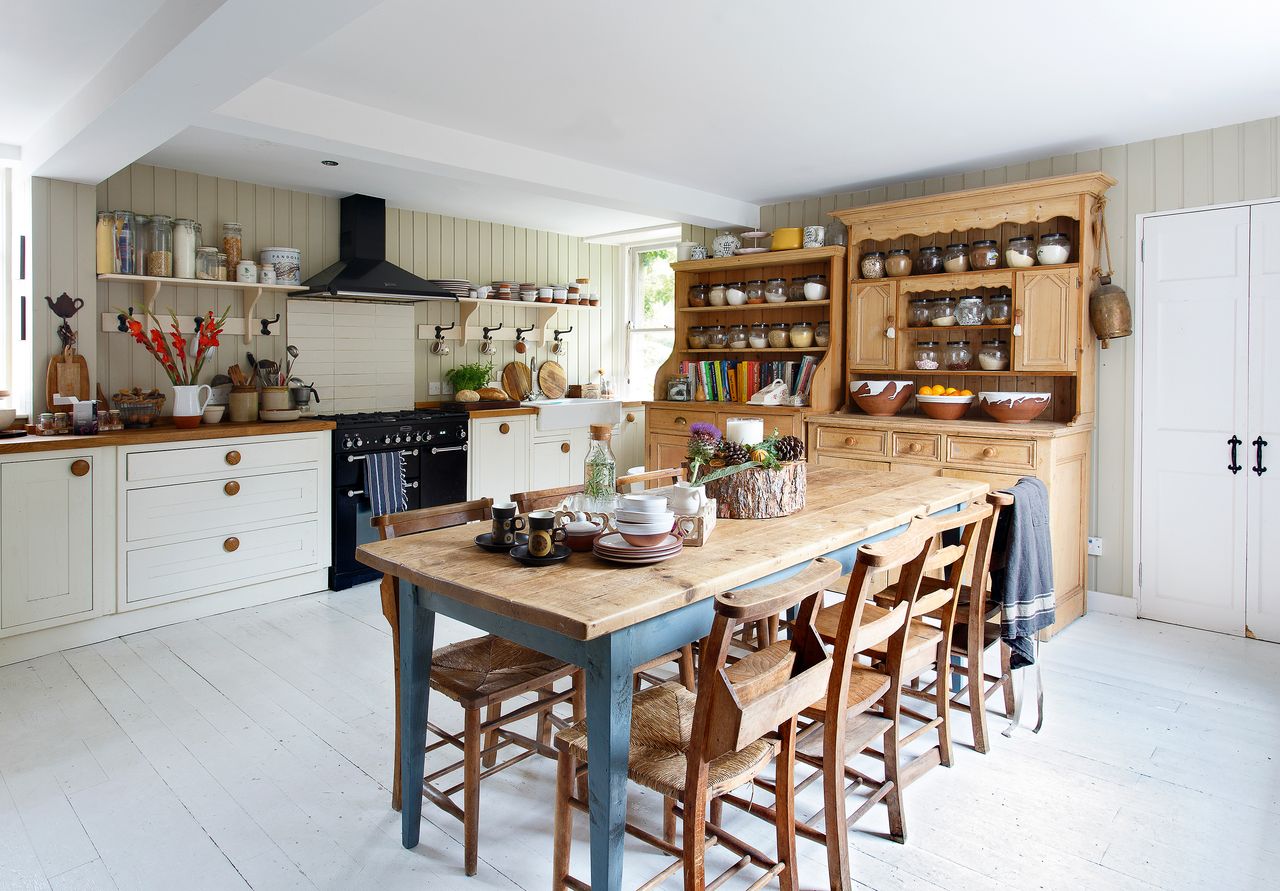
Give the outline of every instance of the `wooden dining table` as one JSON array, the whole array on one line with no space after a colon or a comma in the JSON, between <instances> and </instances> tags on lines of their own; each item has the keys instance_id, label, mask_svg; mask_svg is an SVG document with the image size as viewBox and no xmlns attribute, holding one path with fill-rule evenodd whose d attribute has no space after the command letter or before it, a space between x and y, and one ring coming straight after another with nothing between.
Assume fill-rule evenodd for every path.
<instances>
[{"instance_id":1,"label":"wooden dining table","mask_svg":"<svg viewBox=\"0 0 1280 891\"><path fill-rule=\"evenodd\" d=\"M584 668L587 725L592 888L617 889L621 887L627 775L634 670L646 662L705 636L711 630L713 595L735 588L767 583L794 574L819 555L839 560L849 572L858 546L898 534L914 517L956 510L987 492L989 486L979 481L904 473L809 467L806 506L796 514L767 520L720 520L703 547L687 547L676 557L647 567L611 564L589 553L574 553L566 562L543 568L526 568L505 555L483 551L474 544L480 523L360 545L356 553L360 562L400 579L401 771L406 790L414 790L424 775L426 723L435 616L439 613ZM422 797L407 791L402 802L402 843L406 849L418 845Z\"/></svg>"}]
</instances>

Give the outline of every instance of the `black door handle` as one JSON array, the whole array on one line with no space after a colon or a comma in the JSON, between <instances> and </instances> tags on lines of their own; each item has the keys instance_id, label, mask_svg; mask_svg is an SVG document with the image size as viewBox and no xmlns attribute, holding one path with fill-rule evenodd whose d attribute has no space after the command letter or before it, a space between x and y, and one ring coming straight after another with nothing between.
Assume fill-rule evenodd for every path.
<instances>
[{"instance_id":1,"label":"black door handle","mask_svg":"<svg viewBox=\"0 0 1280 891\"><path fill-rule=\"evenodd\" d=\"M1230 462L1228 468L1234 475L1243 468L1238 462L1237 450L1239 445L1243 444L1243 441L1239 439L1235 434L1228 441L1231 451Z\"/></svg>"},{"instance_id":2,"label":"black door handle","mask_svg":"<svg viewBox=\"0 0 1280 891\"><path fill-rule=\"evenodd\" d=\"M1256 450L1255 466L1251 468L1257 475L1261 476L1268 469L1263 464L1263 457L1262 448L1269 444L1259 435L1252 443Z\"/></svg>"}]
</instances>

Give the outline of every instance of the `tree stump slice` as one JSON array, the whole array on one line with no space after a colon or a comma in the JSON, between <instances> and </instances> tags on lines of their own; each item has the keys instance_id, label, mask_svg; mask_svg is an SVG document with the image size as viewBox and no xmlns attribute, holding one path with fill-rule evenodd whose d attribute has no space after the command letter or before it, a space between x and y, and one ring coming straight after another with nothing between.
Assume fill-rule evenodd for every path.
<instances>
[{"instance_id":1,"label":"tree stump slice","mask_svg":"<svg viewBox=\"0 0 1280 891\"><path fill-rule=\"evenodd\" d=\"M805 461L785 463L777 469L751 468L705 484L707 497L717 499L717 517L732 519L762 519L786 516L802 509L805 505L807 479Z\"/></svg>"}]
</instances>

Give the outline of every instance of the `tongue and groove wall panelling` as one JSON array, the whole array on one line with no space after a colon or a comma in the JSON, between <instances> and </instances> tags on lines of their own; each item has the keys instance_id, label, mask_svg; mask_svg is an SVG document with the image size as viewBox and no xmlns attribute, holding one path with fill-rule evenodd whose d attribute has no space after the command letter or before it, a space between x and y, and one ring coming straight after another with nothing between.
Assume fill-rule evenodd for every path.
<instances>
[{"instance_id":1,"label":"tongue and groove wall panelling","mask_svg":"<svg viewBox=\"0 0 1280 891\"><path fill-rule=\"evenodd\" d=\"M983 169L762 206L760 229L830 223L825 211L877 203L883 201L1101 169L1119 181L1108 193L1107 220L1116 282L1135 298L1133 258L1137 241L1136 216L1141 213L1280 197L1280 118L1273 118ZM1134 353L1131 338L1113 340L1109 350L1099 351L1097 414L1094 435L1090 533L1104 538L1103 555L1090 560L1089 589L1132 597L1132 514ZM685 237L702 241L710 231L685 226Z\"/></svg>"}]
</instances>

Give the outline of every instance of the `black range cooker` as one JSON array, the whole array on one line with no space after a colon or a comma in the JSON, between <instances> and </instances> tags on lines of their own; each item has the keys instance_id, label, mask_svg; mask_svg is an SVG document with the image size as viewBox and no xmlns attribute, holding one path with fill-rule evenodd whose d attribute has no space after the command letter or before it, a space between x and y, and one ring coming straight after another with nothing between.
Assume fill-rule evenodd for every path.
<instances>
[{"instance_id":1,"label":"black range cooker","mask_svg":"<svg viewBox=\"0 0 1280 891\"><path fill-rule=\"evenodd\" d=\"M355 561L356 546L379 538L371 523L370 500L365 490L365 463L370 454L389 451L400 451L405 465L407 510L457 502L466 500L468 448L467 438L468 420L467 414L432 410L410 410L319 416L334 423L332 473L332 560L329 572L330 589L339 590L380 577L380 573Z\"/></svg>"}]
</instances>

